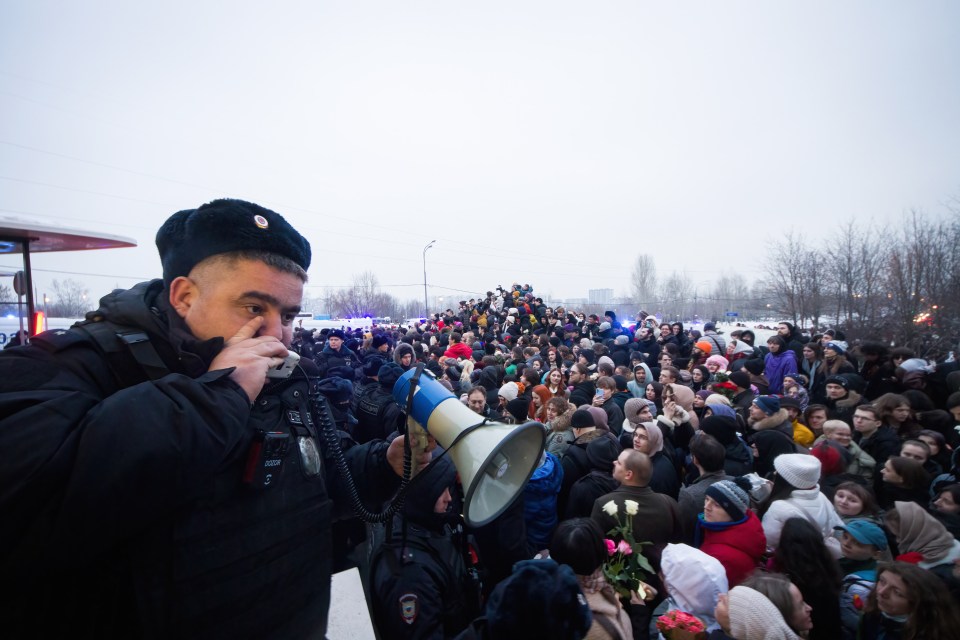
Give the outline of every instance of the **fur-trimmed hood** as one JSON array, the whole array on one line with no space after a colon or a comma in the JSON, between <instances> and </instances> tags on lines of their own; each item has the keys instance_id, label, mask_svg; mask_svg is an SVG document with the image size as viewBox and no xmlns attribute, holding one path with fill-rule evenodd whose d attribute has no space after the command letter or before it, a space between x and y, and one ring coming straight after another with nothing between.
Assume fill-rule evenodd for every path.
<instances>
[{"instance_id":1,"label":"fur-trimmed hood","mask_svg":"<svg viewBox=\"0 0 960 640\"><path fill-rule=\"evenodd\" d=\"M777 413L770 415L758 420L749 419L748 423L751 428L756 431L760 431L780 428L786 423L790 428L792 438L792 427L789 415L786 409L781 408Z\"/></svg>"},{"instance_id":2,"label":"fur-trimmed hood","mask_svg":"<svg viewBox=\"0 0 960 640\"><path fill-rule=\"evenodd\" d=\"M550 430L554 432L561 432L569 430L572 416L574 412L573 410L569 410L561 414L556 416L553 420L549 421Z\"/></svg>"},{"instance_id":3,"label":"fur-trimmed hood","mask_svg":"<svg viewBox=\"0 0 960 640\"><path fill-rule=\"evenodd\" d=\"M840 399L835 402L835 407L849 408L858 406L861 402L861 395L855 391L850 390L845 398Z\"/></svg>"}]
</instances>

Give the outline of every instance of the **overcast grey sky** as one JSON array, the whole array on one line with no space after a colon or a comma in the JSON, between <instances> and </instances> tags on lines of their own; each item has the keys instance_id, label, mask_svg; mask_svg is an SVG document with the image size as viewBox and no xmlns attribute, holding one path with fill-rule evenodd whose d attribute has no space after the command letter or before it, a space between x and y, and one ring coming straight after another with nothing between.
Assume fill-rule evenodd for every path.
<instances>
[{"instance_id":1,"label":"overcast grey sky","mask_svg":"<svg viewBox=\"0 0 960 640\"><path fill-rule=\"evenodd\" d=\"M41 294L55 277L87 281L94 296L161 273L152 236L170 213L225 195L252 200L283 213L313 244L310 296L350 283L352 274L372 269L386 290L403 299L422 299L422 248L436 238L426 258L432 293L461 297L520 280L553 297L585 297L589 287L628 293L631 264L638 252L654 255L661 273L683 269L697 283L728 269L758 277L763 240L792 227L819 239L841 220L894 221L909 207L941 214L943 202L960 194L960 2L854 2L393 2L66 2L11 0L0 4L0 213L134 237L141 247L116 251L37 255L34 264ZM19 265L18 258L0 256L0 267Z\"/></svg>"}]
</instances>

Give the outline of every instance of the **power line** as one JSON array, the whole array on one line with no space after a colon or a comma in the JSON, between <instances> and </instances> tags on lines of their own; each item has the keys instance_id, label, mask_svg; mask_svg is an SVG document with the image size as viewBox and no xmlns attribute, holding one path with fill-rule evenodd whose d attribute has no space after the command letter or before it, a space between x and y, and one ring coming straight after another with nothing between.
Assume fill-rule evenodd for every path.
<instances>
[{"instance_id":1,"label":"power line","mask_svg":"<svg viewBox=\"0 0 960 640\"><path fill-rule=\"evenodd\" d=\"M134 202L172 208L175 208L176 205L117 195L72 187L67 187L44 182L11 177L7 176L0 176L0 179L15 182L64 190L101 196L104 197L120 199Z\"/></svg>"}]
</instances>

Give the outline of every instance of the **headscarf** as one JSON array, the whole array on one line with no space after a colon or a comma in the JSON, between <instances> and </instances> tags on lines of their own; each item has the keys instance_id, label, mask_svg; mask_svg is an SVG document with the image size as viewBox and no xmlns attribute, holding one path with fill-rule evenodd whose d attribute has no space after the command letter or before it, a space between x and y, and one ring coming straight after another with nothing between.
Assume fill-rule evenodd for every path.
<instances>
[{"instance_id":1,"label":"headscarf","mask_svg":"<svg viewBox=\"0 0 960 640\"><path fill-rule=\"evenodd\" d=\"M682 407L689 415L689 420L692 426L696 429L699 425L699 421L693 408L693 402L695 395L693 390L688 387L675 383L671 383L666 385L671 388L676 404Z\"/></svg>"},{"instance_id":2,"label":"headscarf","mask_svg":"<svg viewBox=\"0 0 960 640\"><path fill-rule=\"evenodd\" d=\"M743 586L737 586L729 591L728 596L731 636L740 640L800 640L799 636L792 631L779 610L766 596L756 590Z\"/></svg>"},{"instance_id":3,"label":"headscarf","mask_svg":"<svg viewBox=\"0 0 960 640\"><path fill-rule=\"evenodd\" d=\"M905 502L897 501L894 506L900 517L899 525L895 520L888 522L888 527L896 536L901 553L918 552L923 556L924 562L929 563L946 557L954 546L955 540L942 523L929 514L919 505L913 502Z\"/></svg>"},{"instance_id":4,"label":"headscarf","mask_svg":"<svg viewBox=\"0 0 960 640\"><path fill-rule=\"evenodd\" d=\"M599 429L609 431L608 416L606 412L599 407L591 406L587 406L586 409L593 415L596 427Z\"/></svg>"},{"instance_id":5,"label":"headscarf","mask_svg":"<svg viewBox=\"0 0 960 640\"><path fill-rule=\"evenodd\" d=\"M721 394L714 392L704 400L704 404L713 409L718 406L723 406L728 408L732 408L732 404L729 399ZM716 411L713 412L716 416Z\"/></svg>"},{"instance_id":6,"label":"headscarf","mask_svg":"<svg viewBox=\"0 0 960 640\"><path fill-rule=\"evenodd\" d=\"M638 424L636 428L643 428L646 432L651 447L649 455L652 456L663 450L663 434L661 430L657 425L656 422L652 421Z\"/></svg>"}]
</instances>

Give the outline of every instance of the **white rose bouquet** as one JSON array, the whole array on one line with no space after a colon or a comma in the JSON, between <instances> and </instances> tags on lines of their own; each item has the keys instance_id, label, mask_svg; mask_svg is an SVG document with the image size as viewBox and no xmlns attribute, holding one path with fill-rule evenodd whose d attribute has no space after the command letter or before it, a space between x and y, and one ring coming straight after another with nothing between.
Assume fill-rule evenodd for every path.
<instances>
[{"instance_id":1,"label":"white rose bouquet","mask_svg":"<svg viewBox=\"0 0 960 640\"><path fill-rule=\"evenodd\" d=\"M642 553L643 546L651 544L647 542L636 542L633 535L632 518L638 511L638 502L625 499L623 509L625 517L621 518L619 506L613 499L602 505L602 510L608 515L616 519L618 524L606 533L610 537L605 540L609 558L601 567L606 580L622 598L630 600L635 592L642 601L646 598L645 580L653 573L653 569Z\"/></svg>"}]
</instances>

